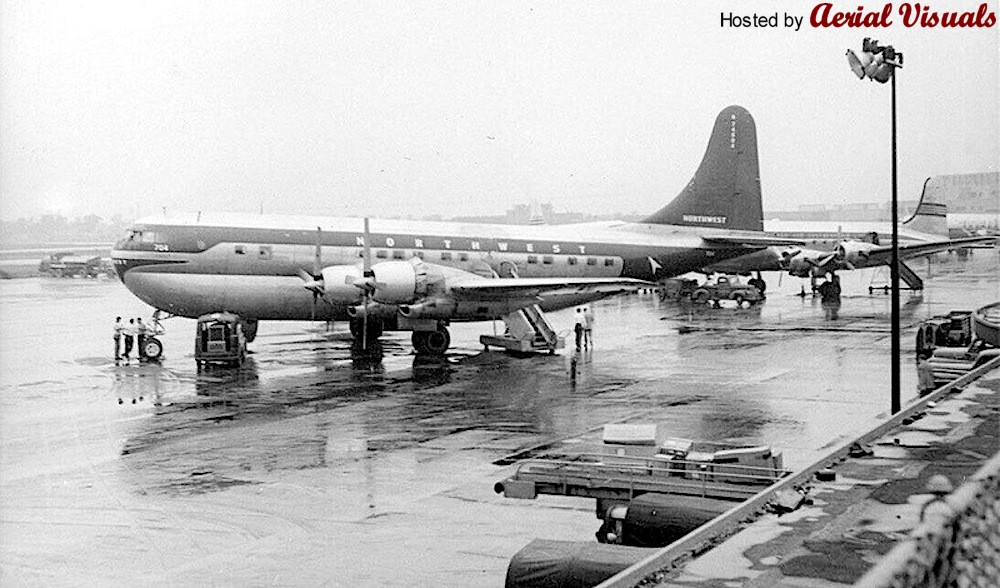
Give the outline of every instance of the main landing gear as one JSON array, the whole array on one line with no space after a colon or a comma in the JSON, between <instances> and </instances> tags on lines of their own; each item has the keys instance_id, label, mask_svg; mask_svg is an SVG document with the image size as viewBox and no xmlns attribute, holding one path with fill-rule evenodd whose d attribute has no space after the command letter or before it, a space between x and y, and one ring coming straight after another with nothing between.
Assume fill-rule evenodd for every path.
<instances>
[{"instance_id":1,"label":"main landing gear","mask_svg":"<svg viewBox=\"0 0 1000 588\"><path fill-rule=\"evenodd\" d=\"M439 325L435 331L414 331L411 338L412 343L418 354L433 355L442 355L446 352L450 345L450 335L446 327Z\"/></svg>"},{"instance_id":2,"label":"main landing gear","mask_svg":"<svg viewBox=\"0 0 1000 588\"><path fill-rule=\"evenodd\" d=\"M352 318L350 321L350 331L354 338L356 345L361 346L363 341L369 343L376 341L383 334L383 325L381 319L377 317L368 317L367 322L360 318ZM362 334L366 328L368 332Z\"/></svg>"},{"instance_id":3,"label":"main landing gear","mask_svg":"<svg viewBox=\"0 0 1000 588\"><path fill-rule=\"evenodd\" d=\"M434 330L414 330L411 339L413 346L419 355L444 355L450 347L451 339L449 331L443 323L439 322ZM362 341L367 345L374 344L384 331L384 324L380 318L369 316L367 324L367 332L363 338L362 333L365 327L363 320L356 318L350 320L350 331L354 338L354 345L359 348L363 347Z\"/></svg>"}]
</instances>

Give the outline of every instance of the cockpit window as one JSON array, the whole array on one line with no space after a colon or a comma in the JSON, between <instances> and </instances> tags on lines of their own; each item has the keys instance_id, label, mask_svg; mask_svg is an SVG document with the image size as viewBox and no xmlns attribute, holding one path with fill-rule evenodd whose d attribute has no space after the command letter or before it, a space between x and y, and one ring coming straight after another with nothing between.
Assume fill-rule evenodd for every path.
<instances>
[{"instance_id":1,"label":"cockpit window","mask_svg":"<svg viewBox=\"0 0 1000 588\"><path fill-rule=\"evenodd\" d=\"M151 243L163 241L157 233L150 231L145 231L141 233L141 243Z\"/></svg>"}]
</instances>

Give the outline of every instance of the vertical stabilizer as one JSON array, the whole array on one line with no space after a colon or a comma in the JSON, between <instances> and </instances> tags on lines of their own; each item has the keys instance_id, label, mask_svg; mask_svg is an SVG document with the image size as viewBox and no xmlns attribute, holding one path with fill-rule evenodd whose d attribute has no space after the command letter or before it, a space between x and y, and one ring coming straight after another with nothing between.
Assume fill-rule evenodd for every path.
<instances>
[{"instance_id":1,"label":"vertical stabilizer","mask_svg":"<svg viewBox=\"0 0 1000 588\"><path fill-rule=\"evenodd\" d=\"M642 221L647 223L711 227L738 230L763 231L762 205L755 123L749 112L741 106L732 105L726 108L718 115L707 148L697 172L680 194L666 206Z\"/></svg>"},{"instance_id":2,"label":"vertical stabilizer","mask_svg":"<svg viewBox=\"0 0 1000 588\"><path fill-rule=\"evenodd\" d=\"M929 197L927 188L931 178L926 178L920 200L913 214L901 223L907 228L921 232L945 237L949 236L947 217L947 205L943 203L933 202L934 197Z\"/></svg>"}]
</instances>

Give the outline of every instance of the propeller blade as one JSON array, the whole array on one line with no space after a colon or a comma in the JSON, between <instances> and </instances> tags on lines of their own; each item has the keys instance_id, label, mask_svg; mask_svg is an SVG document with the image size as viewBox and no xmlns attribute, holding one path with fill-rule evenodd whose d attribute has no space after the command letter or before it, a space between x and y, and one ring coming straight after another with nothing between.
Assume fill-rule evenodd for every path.
<instances>
[{"instance_id":1,"label":"propeller blade","mask_svg":"<svg viewBox=\"0 0 1000 588\"><path fill-rule=\"evenodd\" d=\"M311 291L316 295L321 295L324 289L324 285L322 277L317 278L316 276L312 275L300 268L298 272L298 275L304 282L303 286L307 289Z\"/></svg>"},{"instance_id":2,"label":"propeller blade","mask_svg":"<svg viewBox=\"0 0 1000 588\"><path fill-rule=\"evenodd\" d=\"M316 241L314 255L313 276L320 276L322 269L322 232L321 227L317 226L316 233Z\"/></svg>"},{"instance_id":3,"label":"propeller blade","mask_svg":"<svg viewBox=\"0 0 1000 588\"><path fill-rule=\"evenodd\" d=\"M369 217L364 217L363 249L363 270L366 277L371 269L371 259L370 238L369 221Z\"/></svg>"}]
</instances>

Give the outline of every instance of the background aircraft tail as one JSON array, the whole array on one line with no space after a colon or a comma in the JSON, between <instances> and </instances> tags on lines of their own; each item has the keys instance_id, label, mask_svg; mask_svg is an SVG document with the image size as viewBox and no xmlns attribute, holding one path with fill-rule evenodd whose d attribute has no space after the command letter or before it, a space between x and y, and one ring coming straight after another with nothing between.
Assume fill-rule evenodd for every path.
<instances>
[{"instance_id":1,"label":"background aircraft tail","mask_svg":"<svg viewBox=\"0 0 1000 588\"><path fill-rule=\"evenodd\" d=\"M676 198L660 210L642 221L646 223L697 226L741 230L763 231L763 219L759 167L755 123L749 112L741 106L734 105L726 108L718 115L704 156L695 175Z\"/></svg>"},{"instance_id":2,"label":"background aircraft tail","mask_svg":"<svg viewBox=\"0 0 1000 588\"><path fill-rule=\"evenodd\" d=\"M927 196L927 186L932 178L927 178L924 183L920 200L913 214L901 224L912 230L945 237L949 237L949 232L947 218L947 205L943 203L933 202L933 198Z\"/></svg>"}]
</instances>

